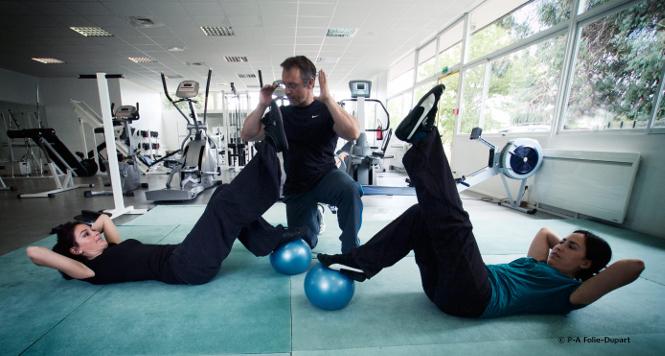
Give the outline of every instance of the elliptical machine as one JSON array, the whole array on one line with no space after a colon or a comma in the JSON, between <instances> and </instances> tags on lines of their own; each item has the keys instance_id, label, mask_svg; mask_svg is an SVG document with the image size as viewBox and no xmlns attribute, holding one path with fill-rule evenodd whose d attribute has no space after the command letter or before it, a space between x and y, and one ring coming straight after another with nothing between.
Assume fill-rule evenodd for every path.
<instances>
[{"instance_id":1,"label":"elliptical machine","mask_svg":"<svg viewBox=\"0 0 665 356\"><path fill-rule=\"evenodd\" d=\"M215 176L221 173L218 166L215 142L207 136L207 104L212 70L208 70L206 87L203 120L200 122L194 107L195 98L199 93L199 83L192 80L181 81L176 91L176 95L180 100L173 100L169 94L164 74L161 75L164 91L167 98L187 122L188 135L182 142L179 150L181 158L169 174L165 189L146 191L146 199L154 202L167 201L185 201L194 199L202 192L221 183L215 180ZM189 116L184 113L177 104L181 102L187 102L190 111ZM179 189L172 189L172 179L177 174L180 179Z\"/></svg>"},{"instance_id":2,"label":"elliptical machine","mask_svg":"<svg viewBox=\"0 0 665 356\"><path fill-rule=\"evenodd\" d=\"M134 191L140 188L148 188L148 184L139 182L141 174L138 167L137 154L138 148L135 142L130 124L135 121L140 119L139 108L139 104L137 101L136 106L128 105L121 106L114 111L113 104L110 106L113 113L113 125L121 127L116 132L116 140L120 139L125 141L128 152L127 157L118 153L119 159L119 170L123 195L128 196L134 196ZM100 152L106 148L105 142L96 147L98 159L100 163L100 171L107 171L109 168L105 158ZM112 191L84 191L84 197L105 196L113 195ZM93 129L95 134L104 132L103 127Z\"/></svg>"}]
</instances>

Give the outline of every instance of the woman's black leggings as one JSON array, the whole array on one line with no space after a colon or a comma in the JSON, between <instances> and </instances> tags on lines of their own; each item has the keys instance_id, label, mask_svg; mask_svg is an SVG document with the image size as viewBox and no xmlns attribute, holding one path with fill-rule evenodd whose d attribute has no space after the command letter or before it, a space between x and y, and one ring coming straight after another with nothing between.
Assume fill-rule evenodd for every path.
<instances>
[{"instance_id":1,"label":"woman's black leggings","mask_svg":"<svg viewBox=\"0 0 665 356\"><path fill-rule=\"evenodd\" d=\"M487 271L474 237L468 215L464 209L437 131L435 130L424 139L416 142L404 156L403 163L416 190L419 203L413 206L379 232L365 244L350 252L354 259L370 277L386 267L393 265L413 250L421 276L423 288L429 299L443 311L452 315L470 317L477 317L482 314L491 296L491 287L488 280Z\"/></svg>"}]
</instances>

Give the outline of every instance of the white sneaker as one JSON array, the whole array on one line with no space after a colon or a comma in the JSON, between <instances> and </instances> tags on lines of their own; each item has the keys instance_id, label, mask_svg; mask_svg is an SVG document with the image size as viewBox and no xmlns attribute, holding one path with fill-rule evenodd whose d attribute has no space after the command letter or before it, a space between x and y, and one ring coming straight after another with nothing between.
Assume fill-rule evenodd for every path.
<instances>
[{"instance_id":1,"label":"white sneaker","mask_svg":"<svg viewBox=\"0 0 665 356\"><path fill-rule=\"evenodd\" d=\"M317 204L317 215L319 223L319 235L323 233L325 231L326 227L325 220L324 216L325 210L324 206L321 204Z\"/></svg>"}]
</instances>

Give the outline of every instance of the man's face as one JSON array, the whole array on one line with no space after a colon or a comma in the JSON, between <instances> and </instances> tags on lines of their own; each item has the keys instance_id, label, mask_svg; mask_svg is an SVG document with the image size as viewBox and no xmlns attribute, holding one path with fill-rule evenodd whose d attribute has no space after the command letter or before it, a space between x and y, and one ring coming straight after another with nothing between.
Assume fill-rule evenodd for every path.
<instances>
[{"instance_id":1,"label":"man's face","mask_svg":"<svg viewBox=\"0 0 665 356\"><path fill-rule=\"evenodd\" d=\"M291 105L299 106L307 103L307 100L313 93L314 80L311 79L306 82L303 82L301 76L301 72L299 68L291 68L282 72L282 81L285 86L285 93L288 98Z\"/></svg>"}]
</instances>

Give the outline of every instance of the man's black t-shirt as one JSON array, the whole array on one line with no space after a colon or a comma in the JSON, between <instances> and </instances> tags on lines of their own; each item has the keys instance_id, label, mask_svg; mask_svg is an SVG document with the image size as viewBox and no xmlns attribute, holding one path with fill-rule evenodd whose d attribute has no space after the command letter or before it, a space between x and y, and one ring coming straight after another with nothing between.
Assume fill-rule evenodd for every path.
<instances>
[{"instance_id":1,"label":"man's black t-shirt","mask_svg":"<svg viewBox=\"0 0 665 356\"><path fill-rule=\"evenodd\" d=\"M133 239L129 239L117 244L109 244L102 254L91 260L81 261L88 267L95 272L95 276L83 280L93 284L104 284L148 280L158 280L166 283L177 284L183 283L174 274L168 261L173 251L179 245L159 245L145 244Z\"/></svg>"},{"instance_id":2,"label":"man's black t-shirt","mask_svg":"<svg viewBox=\"0 0 665 356\"><path fill-rule=\"evenodd\" d=\"M287 106L281 108L285 130L289 145L289 149L284 155L284 166L287 177L284 187L284 195L290 195L303 193L313 188L327 173L336 168L334 158L334 150L337 144L338 137L333 128L334 122L330 112L322 102L316 100L307 107Z\"/></svg>"}]
</instances>

